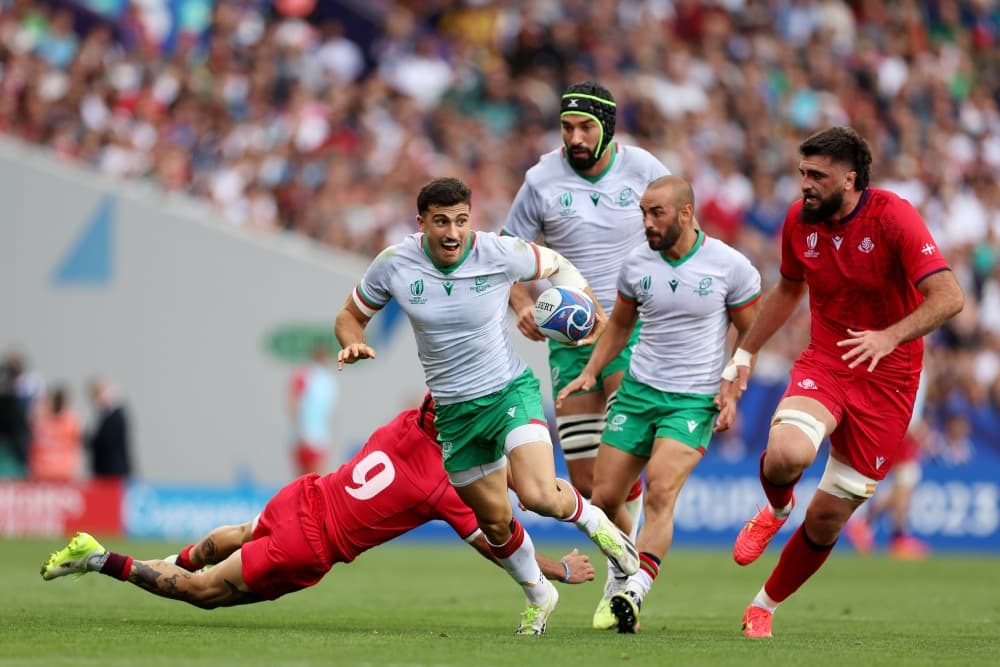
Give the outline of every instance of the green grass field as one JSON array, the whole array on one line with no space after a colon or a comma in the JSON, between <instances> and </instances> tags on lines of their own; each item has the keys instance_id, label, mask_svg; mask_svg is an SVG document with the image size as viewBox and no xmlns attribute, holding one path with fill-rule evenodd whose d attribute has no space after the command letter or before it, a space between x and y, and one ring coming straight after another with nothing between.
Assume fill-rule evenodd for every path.
<instances>
[{"instance_id":1,"label":"green grass field","mask_svg":"<svg viewBox=\"0 0 1000 667\"><path fill-rule=\"evenodd\" d=\"M38 567L59 541L0 541L0 665L218 666L227 665L474 665L478 666L647 665L993 665L1000 664L1000 558L941 555L922 563L857 558L845 549L838 550L815 579L782 606L775 618L774 640L746 640L739 634L742 611L773 566L776 553L745 569L735 566L726 552L677 550L670 554L643 611L641 632L632 636L589 629L591 612L600 594L600 582L560 587L561 601L543 638L513 636L524 598L504 573L466 547L399 543L373 550L351 565L337 565L320 585L270 603L207 611L154 596L128 584L97 575L43 582ZM109 540L107 547L143 558L160 557L183 545ZM549 545L544 551L559 556L568 549Z\"/></svg>"}]
</instances>

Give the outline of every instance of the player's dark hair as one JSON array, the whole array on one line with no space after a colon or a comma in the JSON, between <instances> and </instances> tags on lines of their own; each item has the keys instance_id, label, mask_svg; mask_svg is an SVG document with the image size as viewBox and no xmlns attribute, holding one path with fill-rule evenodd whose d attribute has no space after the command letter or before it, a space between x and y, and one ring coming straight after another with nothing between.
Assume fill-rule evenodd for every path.
<instances>
[{"instance_id":1,"label":"player's dark hair","mask_svg":"<svg viewBox=\"0 0 1000 667\"><path fill-rule=\"evenodd\" d=\"M452 206L463 203L471 205L471 189L462 181L453 177L443 177L434 179L422 187L417 198L417 210L420 215L425 215L430 206Z\"/></svg>"},{"instance_id":2,"label":"player's dark hair","mask_svg":"<svg viewBox=\"0 0 1000 667\"><path fill-rule=\"evenodd\" d=\"M869 185L871 173L872 155L870 147L865 139L853 129L849 127L837 126L820 131L812 135L800 144L799 151L804 158L817 155L827 157L836 162L849 165L856 174L854 185L855 190L860 191Z\"/></svg>"}]
</instances>

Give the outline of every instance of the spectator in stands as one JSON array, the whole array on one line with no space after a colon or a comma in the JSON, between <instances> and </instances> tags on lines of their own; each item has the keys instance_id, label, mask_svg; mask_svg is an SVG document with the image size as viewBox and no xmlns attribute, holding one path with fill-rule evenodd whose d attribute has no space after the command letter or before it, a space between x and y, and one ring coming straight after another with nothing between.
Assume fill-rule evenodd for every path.
<instances>
[{"instance_id":1,"label":"spectator in stands","mask_svg":"<svg viewBox=\"0 0 1000 667\"><path fill-rule=\"evenodd\" d=\"M129 424L125 408L115 389L106 378L94 378L89 385L90 400L94 410L95 419L87 440L87 447L90 452L90 472L96 478L129 478L133 473Z\"/></svg>"},{"instance_id":2,"label":"spectator in stands","mask_svg":"<svg viewBox=\"0 0 1000 667\"><path fill-rule=\"evenodd\" d=\"M71 406L69 391L65 386L57 385L46 393L36 407L32 416L32 439L29 451L28 462L29 477L33 480L47 482L70 482L79 480L82 475L82 438L80 417Z\"/></svg>"},{"instance_id":3,"label":"spectator in stands","mask_svg":"<svg viewBox=\"0 0 1000 667\"><path fill-rule=\"evenodd\" d=\"M31 432L28 412L22 399L18 396L16 384L21 371L18 358L13 356L0 363L0 478L11 477L20 477L25 474L29 447L31 439Z\"/></svg>"}]
</instances>

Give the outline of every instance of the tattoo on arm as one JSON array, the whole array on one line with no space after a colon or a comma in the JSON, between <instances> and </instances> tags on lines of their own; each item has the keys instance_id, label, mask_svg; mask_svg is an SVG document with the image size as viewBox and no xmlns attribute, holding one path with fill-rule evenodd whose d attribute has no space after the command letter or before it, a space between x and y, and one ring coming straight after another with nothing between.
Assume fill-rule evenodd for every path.
<instances>
[{"instance_id":1,"label":"tattoo on arm","mask_svg":"<svg viewBox=\"0 0 1000 667\"><path fill-rule=\"evenodd\" d=\"M202 553L203 560L205 564L214 564L218 563L217 555L218 551L213 537L210 535L203 540L203 542L199 545Z\"/></svg>"},{"instance_id":2,"label":"tattoo on arm","mask_svg":"<svg viewBox=\"0 0 1000 667\"><path fill-rule=\"evenodd\" d=\"M154 594L173 599L177 599L195 604L195 600L190 587L191 573L183 572L168 575L149 563L136 561L133 565L129 578L130 582Z\"/></svg>"}]
</instances>

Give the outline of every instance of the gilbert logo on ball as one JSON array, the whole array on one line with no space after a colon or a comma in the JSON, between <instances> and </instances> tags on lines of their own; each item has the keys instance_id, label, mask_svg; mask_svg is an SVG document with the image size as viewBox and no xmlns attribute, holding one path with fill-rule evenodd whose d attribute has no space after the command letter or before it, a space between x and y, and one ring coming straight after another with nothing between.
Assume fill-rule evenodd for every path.
<instances>
[{"instance_id":1,"label":"gilbert logo on ball","mask_svg":"<svg viewBox=\"0 0 1000 667\"><path fill-rule=\"evenodd\" d=\"M552 287L541 293L535 303L534 314L535 321L541 331L550 338L560 343L573 343L584 338L591 332L596 320L594 303L583 291L565 287Z\"/></svg>"}]
</instances>

